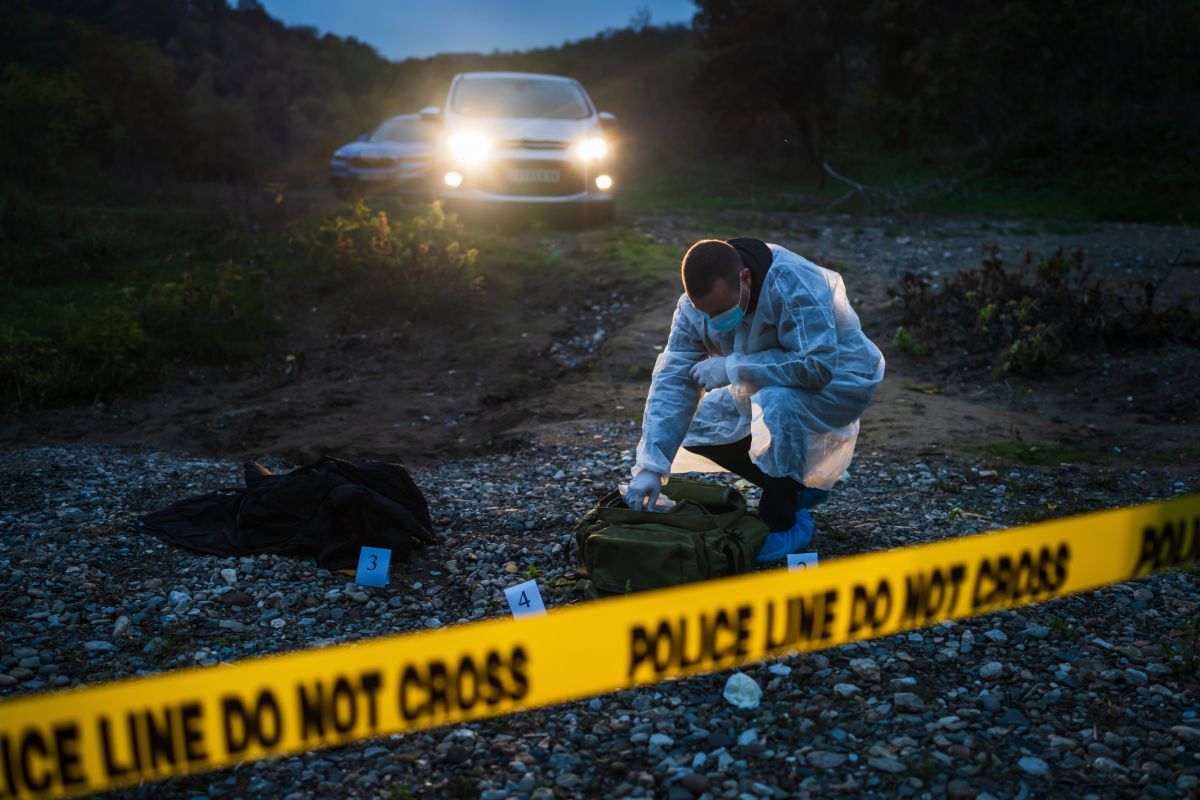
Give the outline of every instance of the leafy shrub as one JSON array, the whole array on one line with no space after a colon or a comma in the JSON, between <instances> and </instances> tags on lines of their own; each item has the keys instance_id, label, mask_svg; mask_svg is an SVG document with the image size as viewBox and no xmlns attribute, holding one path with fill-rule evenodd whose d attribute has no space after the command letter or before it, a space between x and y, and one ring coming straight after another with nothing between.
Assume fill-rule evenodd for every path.
<instances>
[{"instance_id":1,"label":"leafy shrub","mask_svg":"<svg viewBox=\"0 0 1200 800\"><path fill-rule=\"evenodd\" d=\"M119 225L105 215L92 214L67 206L54 206L35 202L27 193L11 188L0 195L0 273L11 286L40 286L67 280L87 280L111 278L118 263L138 252L138 241L135 233Z\"/></svg>"},{"instance_id":2,"label":"leafy shrub","mask_svg":"<svg viewBox=\"0 0 1200 800\"><path fill-rule=\"evenodd\" d=\"M432 203L427 210L399 223L392 223L384 211L373 212L360 200L345 214L336 215L322 223L314 234L300 238L310 262L337 286L349 288L357 310L376 316L398 312L415 316L427 315L451 302L458 303L476 294L482 288L482 278L475 270L477 250L462 244L464 229L456 215L447 215L439 202Z\"/></svg>"},{"instance_id":3,"label":"leafy shrub","mask_svg":"<svg viewBox=\"0 0 1200 800\"><path fill-rule=\"evenodd\" d=\"M1148 281L1140 284L1116 285L1095 274L1080 252L1067 256L1060 250L1048 258L1035 259L1028 252L1019 266L1010 269L1002 263L997 246L987 246L981 267L945 277L939 289L925 277L906 272L891 294L902 299L904 327L898 328L894 343L903 350L929 346L952 347L973 354L993 354L997 373L1027 375L1047 373L1062 366L1068 355L1099 347L1160 344L1171 341L1200 343L1200 313L1183 298L1168 307L1155 302L1159 283Z\"/></svg>"},{"instance_id":4,"label":"leafy shrub","mask_svg":"<svg viewBox=\"0 0 1200 800\"><path fill-rule=\"evenodd\" d=\"M263 271L245 271L230 261L215 268L190 268L177 280L153 284L147 289L111 289L97 292L85 306L69 304L59 309L49 335L38 336L11 326L0 330L0 406L24 407L73 401L91 401L126 392L153 375L168 358L182 356L206 360L251 353L261 340L267 324Z\"/></svg>"},{"instance_id":5,"label":"leafy shrub","mask_svg":"<svg viewBox=\"0 0 1200 800\"><path fill-rule=\"evenodd\" d=\"M266 327L267 298L266 294L267 272L254 269L246 270L230 259L216 267L187 269L177 280L155 284L138 302L139 318L171 354L206 359L238 354L252 348ZM132 300L132 292L125 290L124 294Z\"/></svg>"},{"instance_id":6,"label":"leafy shrub","mask_svg":"<svg viewBox=\"0 0 1200 800\"><path fill-rule=\"evenodd\" d=\"M143 377L150 340L130 307L111 305L90 313L83 313L74 306L67 306L63 311L59 335L53 341L9 328L0 331L0 399L5 405L28 406L68 399L93 400L128 388L129 383Z\"/></svg>"}]
</instances>

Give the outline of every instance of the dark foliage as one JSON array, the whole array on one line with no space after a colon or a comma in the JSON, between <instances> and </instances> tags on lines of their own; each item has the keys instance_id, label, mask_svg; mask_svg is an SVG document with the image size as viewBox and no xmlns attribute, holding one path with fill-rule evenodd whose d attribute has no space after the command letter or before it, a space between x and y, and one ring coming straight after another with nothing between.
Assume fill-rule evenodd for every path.
<instances>
[{"instance_id":1,"label":"dark foliage","mask_svg":"<svg viewBox=\"0 0 1200 800\"><path fill-rule=\"evenodd\" d=\"M1041 260L1028 253L1017 267L1005 267L995 246L989 247L981 267L945 277L939 285L926 278L906 272L892 294L902 300L903 324L894 341L901 348L920 354L932 349L993 357L997 374L1044 374L1063 366L1070 355L1100 348L1157 345L1174 341L1200 343L1200 312L1185 298L1166 305L1157 299L1157 282L1118 284L1096 275L1080 253L1066 255L1061 251Z\"/></svg>"},{"instance_id":2,"label":"dark foliage","mask_svg":"<svg viewBox=\"0 0 1200 800\"><path fill-rule=\"evenodd\" d=\"M794 153L819 166L826 152L856 141L859 147L905 147L934 157L950 148L978 147L989 166L1046 177L1075 168L1080 157L1095 167L1111 162L1115 154L1148 153L1185 162L1200 157L1194 132L1200 122L1200 61L1193 56L1200 33L1200 5L1190 0L1070 0L1054 3L1016 0L697 0L696 34L707 58L694 83L698 100L708 112L716 144L727 152Z\"/></svg>"}]
</instances>

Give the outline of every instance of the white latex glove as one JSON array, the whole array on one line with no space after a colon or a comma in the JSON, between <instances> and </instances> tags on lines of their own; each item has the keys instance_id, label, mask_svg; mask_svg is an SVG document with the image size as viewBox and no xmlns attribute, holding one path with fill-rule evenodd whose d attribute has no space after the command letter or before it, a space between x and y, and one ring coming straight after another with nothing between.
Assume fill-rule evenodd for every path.
<instances>
[{"instance_id":1,"label":"white latex glove","mask_svg":"<svg viewBox=\"0 0 1200 800\"><path fill-rule=\"evenodd\" d=\"M648 510L652 508L660 495L662 486L661 477L658 473L647 470L641 470L631 481L624 499L627 505L633 510Z\"/></svg>"},{"instance_id":2,"label":"white latex glove","mask_svg":"<svg viewBox=\"0 0 1200 800\"><path fill-rule=\"evenodd\" d=\"M725 356L713 356L699 362L691 368L689 374L691 378L702 386L707 392L730 384L727 372Z\"/></svg>"}]
</instances>

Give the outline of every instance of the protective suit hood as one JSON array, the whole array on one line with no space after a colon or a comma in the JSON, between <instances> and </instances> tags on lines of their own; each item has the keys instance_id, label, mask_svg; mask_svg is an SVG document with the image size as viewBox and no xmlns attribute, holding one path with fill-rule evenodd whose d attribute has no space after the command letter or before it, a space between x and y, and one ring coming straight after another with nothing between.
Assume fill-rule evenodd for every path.
<instances>
[{"instance_id":1,"label":"protective suit hood","mask_svg":"<svg viewBox=\"0 0 1200 800\"><path fill-rule=\"evenodd\" d=\"M746 313L752 313L756 307L769 269L773 259L771 251L767 244L759 240L748 237L740 237L725 241L736 250L742 261L744 267L750 270L752 277L751 294Z\"/></svg>"}]
</instances>

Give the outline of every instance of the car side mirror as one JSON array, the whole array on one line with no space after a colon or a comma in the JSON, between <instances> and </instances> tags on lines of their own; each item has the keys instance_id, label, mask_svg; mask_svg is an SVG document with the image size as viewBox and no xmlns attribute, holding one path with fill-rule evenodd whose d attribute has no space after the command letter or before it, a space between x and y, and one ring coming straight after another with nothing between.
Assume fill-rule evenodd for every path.
<instances>
[{"instance_id":1,"label":"car side mirror","mask_svg":"<svg viewBox=\"0 0 1200 800\"><path fill-rule=\"evenodd\" d=\"M602 112L604 111L598 113L598 118L603 128L607 128L614 127L616 123L616 119L615 115L609 112Z\"/></svg>"},{"instance_id":2,"label":"car side mirror","mask_svg":"<svg viewBox=\"0 0 1200 800\"><path fill-rule=\"evenodd\" d=\"M420 118L422 122L437 123L441 121L441 109L436 106L430 106L422 109L419 113Z\"/></svg>"}]
</instances>

